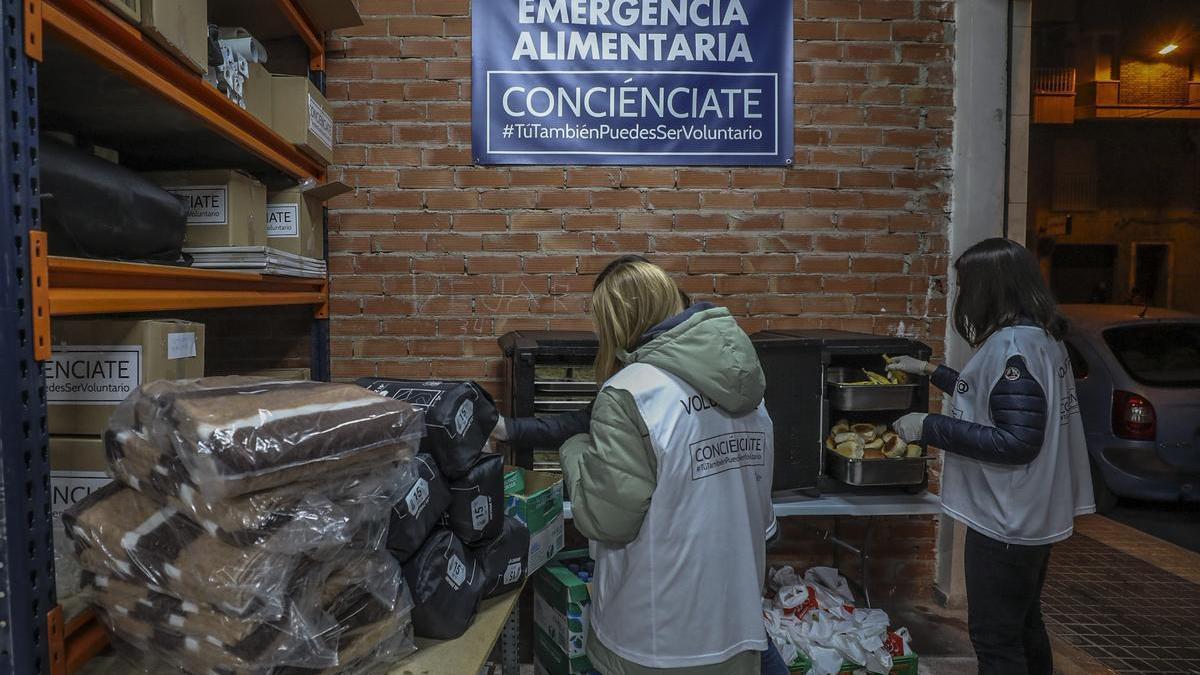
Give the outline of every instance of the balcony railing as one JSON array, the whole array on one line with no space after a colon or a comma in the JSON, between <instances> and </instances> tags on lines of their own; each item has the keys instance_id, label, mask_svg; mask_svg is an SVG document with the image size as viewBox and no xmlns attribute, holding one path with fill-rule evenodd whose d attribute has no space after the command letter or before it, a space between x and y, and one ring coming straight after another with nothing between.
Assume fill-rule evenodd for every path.
<instances>
[{"instance_id":1,"label":"balcony railing","mask_svg":"<svg viewBox=\"0 0 1200 675\"><path fill-rule=\"evenodd\" d=\"M1044 95L1076 95L1076 70L1072 68L1036 68L1033 73L1033 90L1035 94Z\"/></svg>"}]
</instances>

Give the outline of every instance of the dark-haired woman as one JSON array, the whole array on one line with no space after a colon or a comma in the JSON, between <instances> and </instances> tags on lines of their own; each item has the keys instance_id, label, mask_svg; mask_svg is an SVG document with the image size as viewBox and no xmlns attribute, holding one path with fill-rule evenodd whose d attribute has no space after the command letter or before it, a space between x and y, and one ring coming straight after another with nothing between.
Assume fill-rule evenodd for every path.
<instances>
[{"instance_id":1,"label":"dark-haired woman","mask_svg":"<svg viewBox=\"0 0 1200 675\"><path fill-rule=\"evenodd\" d=\"M989 239L971 247L954 263L959 289L953 312L953 327L976 351L961 373L904 356L893 360L888 369L931 376L933 384L952 395L947 415L912 413L893 424L898 434L907 442L921 441L945 450L941 496L945 512L968 528L964 554L969 627L981 675L1052 675L1052 650L1041 615L1040 599L1052 545L1071 536L1075 517L1095 511L1086 447L1069 357L1061 340L1067 327L1031 253L1007 239Z\"/></svg>"}]
</instances>

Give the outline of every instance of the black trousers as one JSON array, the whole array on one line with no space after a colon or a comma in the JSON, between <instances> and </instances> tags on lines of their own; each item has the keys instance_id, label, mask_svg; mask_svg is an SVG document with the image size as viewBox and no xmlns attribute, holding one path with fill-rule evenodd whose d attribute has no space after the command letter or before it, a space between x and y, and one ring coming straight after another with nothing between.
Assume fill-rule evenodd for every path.
<instances>
[{"instance_id":1,"label":"black trousers","mask_svg":"<svg viewBox=\"0 0 1200 675\"><path fill-rule=\"evenodd\" d=\"M968 528L964 550L969 632L976 652L979 675L1053 675L1053 658L1051 645L1041 614L1041 596L1051 551L1051 545L1032 546L1012 545L999 542Z\"/></svg>"}]
</instances>

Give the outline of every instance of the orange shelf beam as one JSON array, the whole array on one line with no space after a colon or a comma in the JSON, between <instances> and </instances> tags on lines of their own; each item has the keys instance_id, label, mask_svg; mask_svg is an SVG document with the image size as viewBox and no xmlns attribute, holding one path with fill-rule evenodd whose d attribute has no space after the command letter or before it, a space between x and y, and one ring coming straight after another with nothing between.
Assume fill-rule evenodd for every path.
<instances>
[{"instance_id":1,"label":"orange shelf beam","mask_svg":"<svg viewBox=\"0 0 1200 675\"><path fill-rule=\"evenodd\" d=\"M310 55L310 70L325 71L325 46L321 35L312 25L302 10L296 5L295 0L275 0L277 6L292 25L301 39L305 43Z\"/></svg>"},{"instance_id":2,"label":"orange shelf beam","mask_svg":"<svg viewBox=\"0 0 1200 675\"><path fill-rule=\"evenodd\" d=\"M122 313L292 305L311 305L319 315L328 304L328 287L325 279L306 279L187 268L59 257L52 256L48 258L50 316L71 316Z\"/></svg>"},{"instance_id":3,"label":"orange shelf beam","mask_svg":"<svg viewBox=\"0 0 1200 675\"><path fill-rule=\"evenodd\" d=\"M93 0L44 0L42 8L43 23L47 31L71 43L107 67L195 115L209 127L297 179L320 178L325 174L325 167L306 155L262 122L176 61L133 27Z\"/></svg>"}]
</instances>

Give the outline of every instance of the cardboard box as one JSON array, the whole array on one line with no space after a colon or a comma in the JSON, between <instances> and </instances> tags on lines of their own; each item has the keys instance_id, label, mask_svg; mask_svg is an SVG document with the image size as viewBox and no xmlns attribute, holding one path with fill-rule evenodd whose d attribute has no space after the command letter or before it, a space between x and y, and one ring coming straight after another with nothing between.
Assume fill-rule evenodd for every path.
<instances>
[{"instance_id":1,"label":"cardboard box","mask_svg":"<svg viewBox=\"0 0 1200 675\"><path fill-rule=\"evenodd\" d=\"M208 71L208 19L207 0L141 0L141 30L173 55L186 67L202 75Z\"/></svg>"},{"instance_id":2,"label":"cardboard box","mask_svg":"<svg viewBox=\"0 0 1200 675\"><path fill-rule=\"evenodd\" d=\"M534 653L535 663L542 668L549 675L583 675L594 671L587 656L569 657L555 645L554 641L543 631L535 625L534 630Z\"/></svg>"},{"instance_id":3,"label":"cardboard box","mask_svg":"<svg viewBox=\"0 0 1200 675\"><path fill-rule=\"evenodd\" d=\"M311 370L307 368L276 368L274 369L263 369L241 373L243 375L253 377L264 377L282 380L307 381L311 380Z\"/></svg>"},{"instance_id":4,"label":"cardboard box","mask_svg":"<svg viewBox=\"0 0 1200 675\"><path fill-rule=\"evenodd\" d=\"M305 77L281 75L274 75L272 79L273 114L273 127L276 132L314 158L327 164L333 160L334 124L329 103L312 82Z\"/></svg>"},{"instance_id":5,"label":"cardboard box","mask_svg":"<svg viewBox=\"0 0 1200 675\"><path fill-rule=\"evenodd\" d=\"M522 472L524 487L522 491L505 495L505 515L519 519L530 530L530 547L527 574L531 574L551 560L564 546L565 539L562 479L561 474L527 471L513 467L505 467L505 473L515 470Z\"/></svg>"},{"instance_id":6,"label":"cardboard box","mask_svg":"<svg viewBox=\"0 0 1200 675\"><path fill-rule=\"evenodd\" d=\"M268 126L273 124L272 76L266 68L258 63L248 63L248 74L244 80L242 96L246 110Z\"/></svg>"},{"instance_id":7,"label":"cardboard box","mask_svg":"<svg viewBox=\"0 0 1200 675\"><path fill-rule=\"evenodd\" d=\"M266 187L250 176L235 170L197 170L195 171L159 172L148 173L147 177L184 201L189 207L185 240L185 247L228 246L267 246L266 227Z\"/></svg>"},{"instance_id":8,"label":"cardboard box","mask_svg":"<svg viewBox=\"0 0 1200 675\"><path fill-rule=\"evenodd\" d=\"M531 577L535 592L534 607L534 623L571 659L586 655L586 648L590 599L590 585L567 566L573 562L586 562L588 556L586 550L562 553Z\"/></svg>"},{"instance_id":9,"label":"cardboard box","mask_svg":"<svg viewBox=\"0 0 1200 675\"><path fill-rule=\"evenodd\" d=\"M44 366L48 407L48 426L50 434L100 435L105 431L110 416L119 403L143 383L161 379L190 379L202 377L204 373L204 325L196 323L172 320L74 320L58 319L52 326L52 357Z\"/></svg>"},{"instance_id":10,"label":"cardboard box","mask_svg":"<svg viewBox=\"0 0 1200 675\"><path fill-rule=\"evenodd\" d=\"M142 10L141 4L141 0L103 0L104 4L116 13L126 19L135 24L140 23Z\"/></svg>"},{"instance_id":11,"label":"cardboard box","mask_svg":"<svg viewBox=\"0 0 1200 675\"><path fill-rule=\"evenodd\" d=\"M72 543L61 525L62 512L113 480L107 471L107 461L102 440L95 436L76 437L50 436L48 446L51 475L52 519L57 594L66 616L71 618L87 605L79 594L81 568L75 555Z\"/></svg>"},{"instance_id":12,"label":"cardboard box","mask_svg":"<svg viewBox=\"0 0 1200 675\"><path fill-rule=\"evenodd\" d=\"M298 187L268 194L267 217L267 229L268 245L276 249L310 258L323 259L325 255L323 217L324 203L332 198L349 191L350 187L339 181L302 190Z\"/></svg>"},{"instance_id":13,"label":"cardboard box","mask_svg":"<svg viewBox=\"0 0 1200 675\"><path fill-rule=\"evenodd\" d=\"M504 475L504 494L506 495L522 493L525 489L524 476L524 470L516 467L506 467Z\"/></svg>"}]
</instances>

